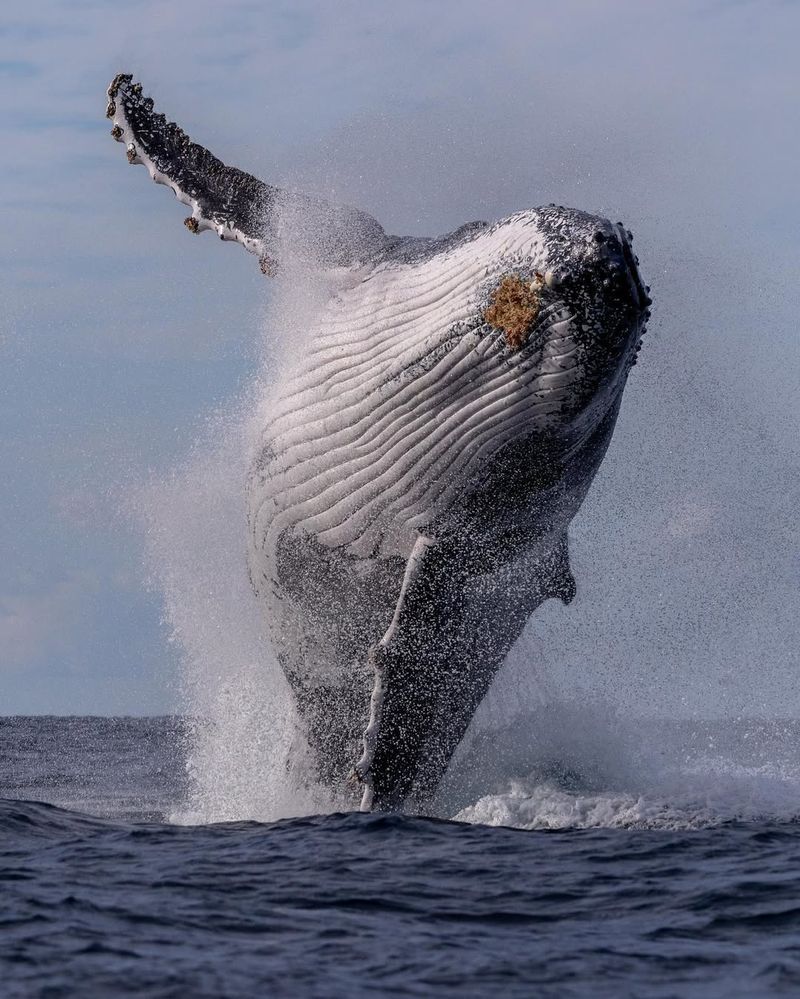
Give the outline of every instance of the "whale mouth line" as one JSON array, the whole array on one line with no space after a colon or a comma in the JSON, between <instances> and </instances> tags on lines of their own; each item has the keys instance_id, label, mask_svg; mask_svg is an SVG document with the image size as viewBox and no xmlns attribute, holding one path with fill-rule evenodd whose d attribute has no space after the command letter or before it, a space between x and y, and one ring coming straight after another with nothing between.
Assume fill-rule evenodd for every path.
<instances>
[{"instance_id":1,"label":"whale mouth line","mask_svg":"<svg viewBox=\"0 0 800 999\"><path fill-rule=\"evenodd\" d=\"M633 251L628 234L622 225L615 225L621 246L627 274L634 297L635 304L640 311L644 311L653 302L648 294L649 290L644 284L639 271L638 260Z\"/></svg>"}]
</instances>

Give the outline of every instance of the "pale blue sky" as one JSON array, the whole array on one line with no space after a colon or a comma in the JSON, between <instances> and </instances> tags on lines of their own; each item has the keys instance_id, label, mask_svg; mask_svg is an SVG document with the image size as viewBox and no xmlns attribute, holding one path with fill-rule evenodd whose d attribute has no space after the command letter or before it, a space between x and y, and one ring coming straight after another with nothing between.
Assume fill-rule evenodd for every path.
<instances>
[{"instance_id":1,"label":"pale blue sky","mask_svg":"<svg viewBox=\"0 0 800 999\"><path fill-rule=\"evenodd\" d=\"M0 253L0 458L4 472L0 526L0 712L157 713L176 708L177 653L165 640L158 593L147 590L138 534L119 513L125 493L185 455L210 412L232 398L254 369L268 287L250 256L210 238L191 239L180 224L185 212L140 169L130 169L104 118L106 84L118 70L134 71L165 113L218 155L269 180L301 185L367 208L392 231L434 233L550 200L598 210L630 223L657 298L656 323L623 416L618 449L596 499L607 513L617 497L631 524L622 548L627 564L614 567L607 602L618 610L645 590L640 617L627 620L618 654L659 657L655 672L692 653L682 642L708 576L708 615L693 626L716 683L750 668L763 678L765 707L799 712L798 693L784 678L796 667L797 528L797 296L800 202L797 186L800 4L792 2L456 2L130 2L21 3L0 25L0 199L4 222ZM683 574L664 610L654 580ZM682 473L707 484L700 492L676 484ZM687 691L705 686L698 671L687 678Z\"/></svg>"}]
</instances>

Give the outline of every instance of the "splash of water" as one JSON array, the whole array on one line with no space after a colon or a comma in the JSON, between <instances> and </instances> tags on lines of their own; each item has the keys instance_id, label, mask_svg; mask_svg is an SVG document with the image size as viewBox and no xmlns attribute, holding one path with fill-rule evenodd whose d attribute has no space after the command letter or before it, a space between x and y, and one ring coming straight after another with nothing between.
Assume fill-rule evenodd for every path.
<instances>
[{"instance_id":1,"label":"splash of water","mask_svg":"<svg viewBox=\"0 0 800 999\"><path fill-rule=\"evenodd\" d=\"M800 729L797 722L756 721L740 717L712 720L631 717L612 703L564 701L539 706L496 728L475 734L465 742L441 792L441 805L459 821L531 829L614 828L693 829L729 822L764 819L796 820L800 813L800 764L794 750Z\"/></svg>"},{"instance_id":2,"label":"splash of water","mask_svg":"<svg viewBox=\"0 0 800 999\"><path fill-rule=\"evenodd\" d=\"M137 496L135 507L144 528L151 585L163 594L165 620L171 641L178 645L182 671L182 701L190 722L188 736L189 801L172 816L178 822L212 822L247 818L268 821L283 817L331 810L341 804L311 778L307 749L291 692L273 653L264 616L251 587L247 571L244 484L252 456L268 416L272 390L286 361L301 347L308 319L326 289L322 279L284 267L281 280L274 289L265 325L261 371L237 401L213 416L185 462L167 475L154 478Z\"/></svg>"}]
</instances>

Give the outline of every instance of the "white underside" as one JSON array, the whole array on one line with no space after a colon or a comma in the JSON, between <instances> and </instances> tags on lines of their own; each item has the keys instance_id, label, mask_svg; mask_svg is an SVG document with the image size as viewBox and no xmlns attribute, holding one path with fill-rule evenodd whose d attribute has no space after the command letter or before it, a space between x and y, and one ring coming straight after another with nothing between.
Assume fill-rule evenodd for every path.
<instances>
[{"instance_id":1,"label":"white underside","mask_svg":"<svg viewBox=\"0 0 800 999\"><path fill-rule=\"evenodd\" d=\"M515 215L473 239L427 261L408 265L384 264L371 271L357 285L344 289L322 309L308 335L308 346L265 419L265 439L275 456L250 485L250 519L255 551L269 552L275 539L288 527L312 535L325 546L346 548L353 555L397 554L407 559L416 538L474 482L489 458L508 442L554 419L576 374L573 316L553 305L543 311L539 322L549 327L545 343L509 352L501 332L477 323L489 289L514 268L547 270L545 243L532 212Z\"/></svg>"}]
</instances>

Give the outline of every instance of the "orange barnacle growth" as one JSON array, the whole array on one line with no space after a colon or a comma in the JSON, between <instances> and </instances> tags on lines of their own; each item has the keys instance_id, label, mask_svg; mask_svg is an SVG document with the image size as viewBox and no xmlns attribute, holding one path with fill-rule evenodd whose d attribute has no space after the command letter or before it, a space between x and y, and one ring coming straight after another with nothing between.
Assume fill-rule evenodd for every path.
<instances>
[{"instance_id":1,"label":"orange barnacle growth","mask_svg":"<svg viewBox=\"0 0 800 999\"><path fill-rule=\"evenodd\" d=\"M506 275L492 293L489 305L483 314L484 321L504 332L509 347L513 350L518 350L524 345L528 334L539 313L540 303L540 291L544 284L544 278L538 272L532 281L526 281L516 274Z\"/></svg>"}]
</instances>

